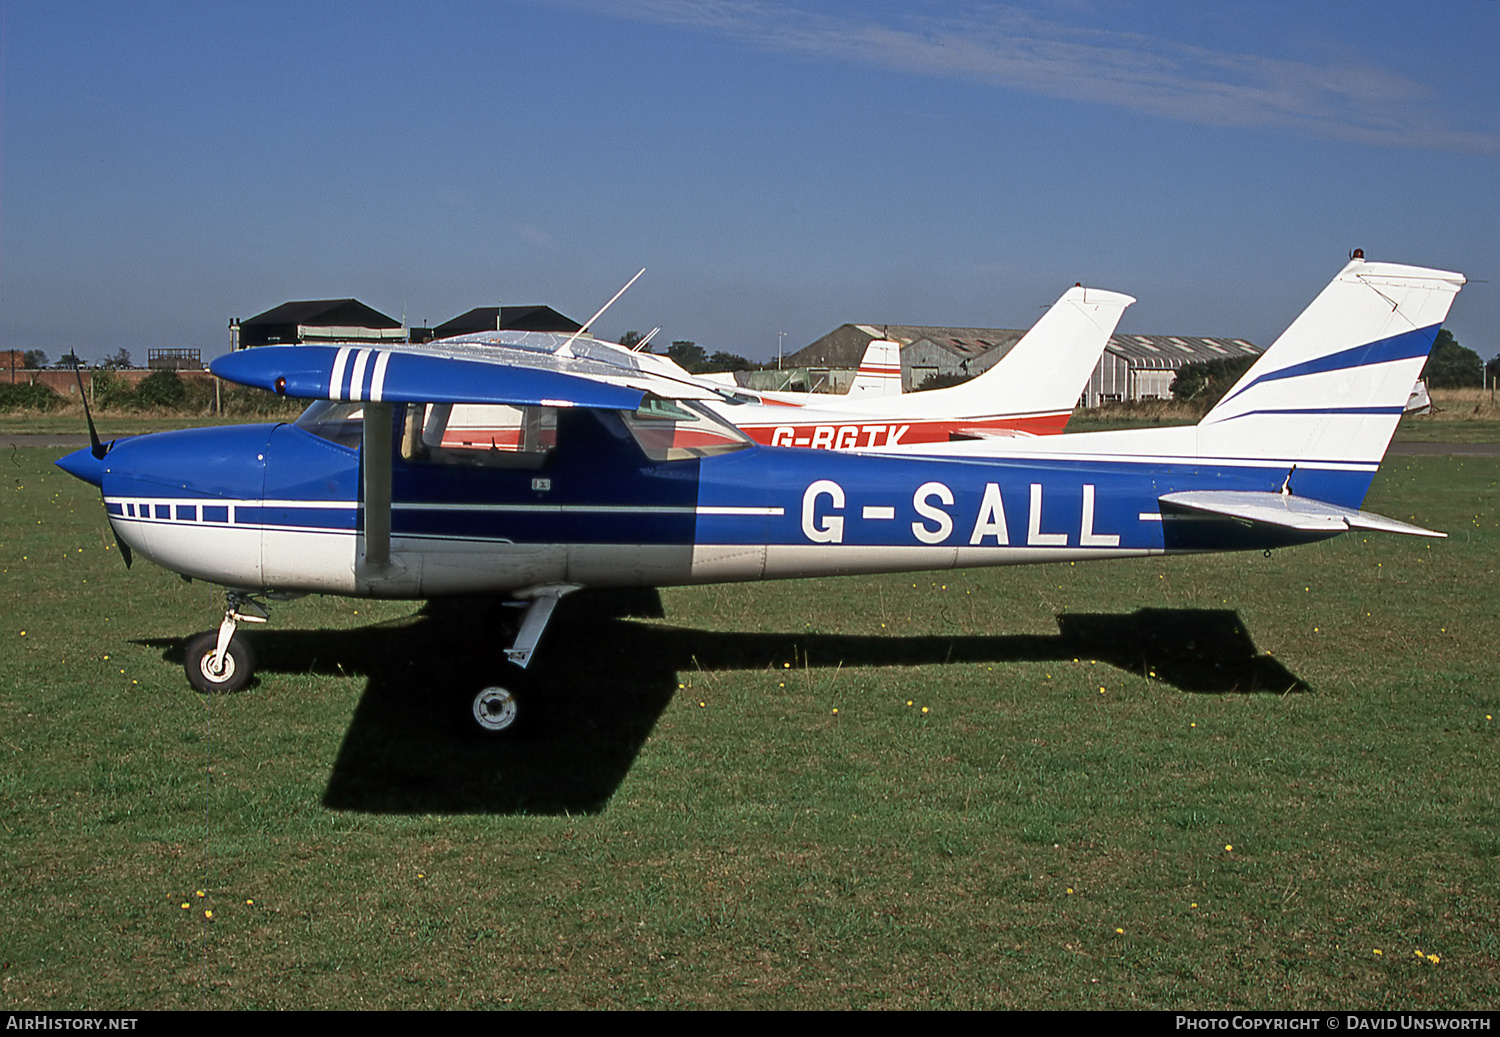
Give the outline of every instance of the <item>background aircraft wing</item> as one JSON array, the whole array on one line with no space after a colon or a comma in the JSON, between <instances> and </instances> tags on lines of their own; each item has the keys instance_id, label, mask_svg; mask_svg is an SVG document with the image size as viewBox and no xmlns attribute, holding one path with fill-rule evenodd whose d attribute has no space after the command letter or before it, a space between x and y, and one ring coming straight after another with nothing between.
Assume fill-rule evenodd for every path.
<instances>
[{"instance_id":1,"label":"background aircraft wing","mask_svg":"<svg viewBox=\"0 0 1500 1037\"><path fill-rule=\"evenodd\" d=\"M1305 497L1272 492L1228 491L1188 491L1165 494L1159 498L1163 505L1195 512L1238 519L1254 524L1264 524L1304 531L1342 532L1356 529L1443 538L1446 534L1360 510L1342 507Z\"/></svg>"}]
</instances>

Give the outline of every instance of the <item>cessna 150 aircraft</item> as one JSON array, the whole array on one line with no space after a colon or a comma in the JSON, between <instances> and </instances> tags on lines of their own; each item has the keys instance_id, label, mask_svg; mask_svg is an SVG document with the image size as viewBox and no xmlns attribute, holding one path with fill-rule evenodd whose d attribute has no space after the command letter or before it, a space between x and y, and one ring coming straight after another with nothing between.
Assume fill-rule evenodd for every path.
<instances>
[{"instance_id":1,"label":"cessna 150 aircraft","mask_svg":"<svg viewBox=\"0 0 1500 1037\"><path fill-rule=\"evenodd\" d=\"M526 666L560 597L581 587L641 587L1269 548L1313 542L1352 529L1444 535L1359 510L1434 338L1464 278L1457 273L1366 261L1358 254L1215 407L1194 426L922 445L892 452L816 451L759 446L700 406L706 388L592 356L588 339L521 346L267 346L223 356L211 366L220 377L315 401L297 422L165 432L82 449L57 463L101 489L109 521L124 546L171 570L229 588L220 628L191 641L185 666L199 690L237 690L250 679L254 658L237 626L264 618L263 599L317 592L392 599L499 592L528 603L507 659ZM444 429L456 405L512 407L517 436L507 443L463 448L444 445ZM503 731L516 718L516 697L497 683L473 697L473 715L480 728Z\"/></svg>"}]
</instances>

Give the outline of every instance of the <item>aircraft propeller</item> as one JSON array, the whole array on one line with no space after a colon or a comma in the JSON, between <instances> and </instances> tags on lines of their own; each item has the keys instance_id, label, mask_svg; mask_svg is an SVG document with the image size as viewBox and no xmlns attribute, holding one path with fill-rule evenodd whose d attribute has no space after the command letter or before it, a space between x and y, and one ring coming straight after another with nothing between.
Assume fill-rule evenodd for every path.
<instances>
[{"instance_id":1,"label":"aircraft propeller","mask_svg":"<svg viewBox=\"0 0 1500 1037\"><path fill-rule=\"evenodd\" d=\"M105 445L101 440L92 418L87 395L82 382L80 367L74 366L75 374L84 411L91 444L90 448L92 456L97 460L103 460L115 445L114 439ZM133 561L133 555L128 545L120 539L111 521L110 529L116 545L127 568L131 568Z\"/></svg>"}]
</instances>

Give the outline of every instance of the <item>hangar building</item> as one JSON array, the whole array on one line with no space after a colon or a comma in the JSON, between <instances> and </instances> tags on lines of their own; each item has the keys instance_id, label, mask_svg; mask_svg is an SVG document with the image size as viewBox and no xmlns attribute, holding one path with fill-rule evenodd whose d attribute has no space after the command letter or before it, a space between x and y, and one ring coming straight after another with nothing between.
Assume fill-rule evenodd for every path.
<instances>
[{"instance_id":1,"label":"hangar building","mask_svg":"<svg viewBox=\"0 0 1500 1037\"><path fill-rule=\"evenodd\" d=\"M546 305L517 305L499 307L495 306L475 308L431 329L430 337L436 339L486 331L505 330L572 333L579 330L581 325Z\"/></svg>"},{"instance_id":2,"label":"hangar building","mask_svg":"<svg viewBox=\"0 0 1500 1037\"><path fill-rule=\"evenodd\" d=\"M1171 397L1170 390L1177 370L1186 364L1258 356L1264 351L1247 340L1209 337L1118 334L1112 336L1091 376L1081 402L1083 406L1096 406L1107 403Z\"/></svg>"},{"instance_id":3,"label":"hangar building","mask_svg":"<svg viewBox=\"0 0 1500 1037\"><path fill-rule=\"evenodd\" d=\"M237 333L234 349L273 344L296 344L335 341L355 341L377 343L405 341L406 332L401 323L354 299L290 301L242 322L230 321L231 337Z\"/></svg>"},{"instance_id":4,"label":"hangar building","mask_svg":"<svg viewBox=\"0 0 1500 1037\"><path fill-rule=\"evenodd\" d=\"M572 333L581 325L545 305L530 305L477 307L434 328L407 328L400 322L355 299L290 301L242 322L230 321L232 348L237 349L265 345L328 342L365 342L373 344L408 341L422 342L469 333L496 330L542 331Z\"/></svg>"}]
</instances>

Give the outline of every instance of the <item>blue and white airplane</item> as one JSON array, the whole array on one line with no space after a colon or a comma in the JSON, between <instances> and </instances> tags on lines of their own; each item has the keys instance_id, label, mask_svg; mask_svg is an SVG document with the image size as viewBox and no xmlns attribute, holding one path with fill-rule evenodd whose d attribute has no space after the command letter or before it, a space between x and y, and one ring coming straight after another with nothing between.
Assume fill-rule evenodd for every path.
<instances>
[{"instance_id":1,"label":"blue and white airplane","mask_svg":"<svg viewBox=\"0 0 1500 1037\"><path fill-rule=\"evenodd\" d=\"M223 622L190 644L185 666L192 685L203 691L239 689L250 679L254 659L237 626L265 619L264 600L310 593L409 599L481 593L506 595L527 604L507 659L525 668L559 599L581 587L643 587L1272 548L1312 542L1352 529L1434 536L1444 535L1359 510L1433 340L1465 278L1457 273L1366 261L1358 254L1218 404L1195 426L921 445L902 453L811 451L758 445L699 405L703 387L591 356L585 340L474 347L272 346L233 353L211 365L219 377L316 402L294 423L169 431L79 450L57 464L101 489L110 522L123 546L171 570L229 588ZM443 433L455 407L510 407L515 433L503 443L447 446ZM517 698L504 682L479 689L472 710L481 729L506 730L517 716Z\"/></svg>"}]
</instances>

